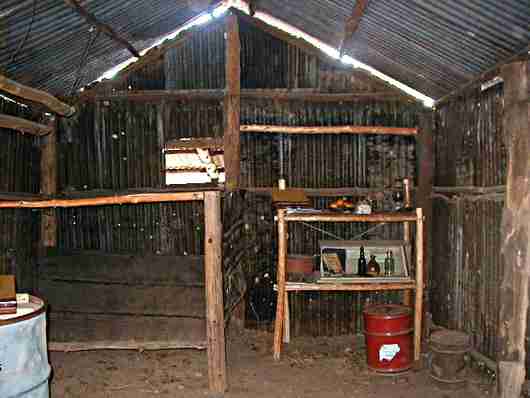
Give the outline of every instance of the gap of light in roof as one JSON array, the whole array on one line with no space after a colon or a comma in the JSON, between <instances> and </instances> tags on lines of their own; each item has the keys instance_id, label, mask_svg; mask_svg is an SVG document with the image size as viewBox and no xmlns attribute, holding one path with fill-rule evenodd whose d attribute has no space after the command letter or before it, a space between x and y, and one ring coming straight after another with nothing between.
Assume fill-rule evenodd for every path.
<instances>
[{"instance_id":1,"label":"gap of light in roof","mask_svg":"<svg viewBox=\"0 0 530 398\"><path fill-rule=\"evenodd\" d=\"M258 11L254 13L253 17L261 20L266 23L295 37L303 39L323 52L332 58L340 61L346 65L350 65L354 68L363 69L378 78L401 90L422 102L427 108L432 108L435 101L431 98L408 86L392 78L370 66L359 61L347 55L340 56L339 50L306 33L295 27L264 12ZM182 32L194 26L209 23L212 19L221 17L231 6L247 14L250 14L249 5L243 0L225 0L210 13L204 13L195 18L175 31L163 37L151 46L139 53L143 55L149 50L161 44L166 40L173 39ZM137 60L139 58L133 57L106 72L99 78L95 81L100 81L104 79L110 79L115 76L118 72Z\"/></svg>"}]
</instances>

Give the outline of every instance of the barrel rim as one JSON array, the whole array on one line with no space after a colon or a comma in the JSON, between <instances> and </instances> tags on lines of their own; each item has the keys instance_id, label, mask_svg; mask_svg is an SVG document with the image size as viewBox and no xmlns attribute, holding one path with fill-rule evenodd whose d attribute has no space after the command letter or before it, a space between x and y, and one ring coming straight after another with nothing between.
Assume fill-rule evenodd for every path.
<instances>
[{"instance_id":1,"label":"barrel rim","mask_svg":"<svg viewBox=\"0 0 530 398\"><path fill-rule=\"evenodd\" d=\"M0 326L4 326L14 324L34 318L45 312L47 308L47 303L42 299L36 296L30 295L30 302L35 304L39 304L41 306L34 311L20 316L16 316L12 318L8 319L0 319Z\"/></svg>"},{"instance_id":2,"label":"barrel rim","mask_svg":"<svg viewBox=\"0 0 530 398\"><path fill-rule=\"evenodd\" d=\"M392 319L396 319L406 317L412 315L412 309L406 306L398 304L374 304L367 307L363 310L363 315L378 319L386 319L384 320ZM398 308L403 310L403 312L399 314L391 315L386 314L384 315L371 312L369 311L379 307L384 307L389 307Z\"/></svg>"}]
</instances>

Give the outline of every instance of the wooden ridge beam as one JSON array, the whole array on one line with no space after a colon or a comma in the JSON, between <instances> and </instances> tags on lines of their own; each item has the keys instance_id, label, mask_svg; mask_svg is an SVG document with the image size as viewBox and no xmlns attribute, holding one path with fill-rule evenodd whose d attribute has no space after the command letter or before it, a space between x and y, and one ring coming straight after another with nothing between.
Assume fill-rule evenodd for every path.
<instances>
[{"instance_id":1,"label":"wooden ridge beam","mask_svg":"<svg viewBox=\"0 0 530 398\"><path fill-rule=\"evenodd\" d=\"M297 126L275 125L241 125L240 128L241 132L250 133L273 133L296 134L368 134L389 135L416 136L418 133L418 128L398 127L372 126L354 126L350 125L334 126Z\"/></svg>"},{"instance_id":2,"label":"wooden ridge beam","mask_svg":"<svg viewBox=\"0 0 530 398\"><path fill-rule=\"evenodd\" d=\"M344 46L350 41L357 30L364 15L369 2L369 0L356 0L355 6L350 17L346 20L345 24L344 35L339 47L339 52L342 57L344 50Z\"/></svg>"},{"instance_id":3,"label":"wooden ridge beam","mask_svg":"<svg viewBox=\"0 0 530 398\"><path fill-rule=\"evenodd\" d=\"M42 124L25 119L13 116L2 114L0 114L0 128L12 129L20 132L34 135L39 136L50 134L53 130L51 126Z\"/></svg>"},{"instance_id":4,"label":"wooden ridge beam","mask_svg":"<svg viewBox=\"0 0 530 398\"><path fill-rule=\"evenodd\" d=\"M78 0L64 0L65 4L73 9L85 19L88 24L95 26L95 28L106 35L113 40L118 43L129 51L134 57L140 58L139 52L127 40L122 37L112 28L107 24L101 22L91 13L78 2Z\"/></svg>"},{"instance_id":5,"label":"wooden ridge beam","mask_svg":"<svg viewBox=\"0 0 530 398\"><path fill-rule=\"evenodd\" d=\"M73 207L132 204L151 203L203 200L204 196L203 192L176 192L172 193L149 193L143 194L121 195L73 199L54 199L44 200L0 201L0 208L51 208L60 207L62 208Z\"/></svg>"},{"instance_id":6,"label":"wooden ridge beam","mask_svg":"<svg viewBox=\"0 0 530 398\"><path fill-rule=\"evenodd\" d=\"M10 79L3 75L0 75L0 90L4 91L17 97L46 106L50 110L59 115L69 117L73 115L76 111L75 107L69 105L61 101L52 95L44 91L32 88Z\"/></svg>"}]
</instances>

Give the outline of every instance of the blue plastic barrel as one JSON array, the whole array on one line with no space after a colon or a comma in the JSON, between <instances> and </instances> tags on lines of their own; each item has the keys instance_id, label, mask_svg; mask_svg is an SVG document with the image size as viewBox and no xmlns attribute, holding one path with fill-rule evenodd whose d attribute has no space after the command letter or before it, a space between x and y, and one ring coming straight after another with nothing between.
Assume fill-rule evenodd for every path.
<instances>
[{"instance_id":1,"label":"blue plastic barrel","mask_svg":"<svg viewBox=\"0 0 530 398\"><path fill-rule=\"evenodd\" d=\"M46 332L46 315L44 302L36 297L31 296L29 304L20 304L16 315L0 315L0 398L49 398L49 381L51 368L48 362Z\"/></svg>"}]
</instances>

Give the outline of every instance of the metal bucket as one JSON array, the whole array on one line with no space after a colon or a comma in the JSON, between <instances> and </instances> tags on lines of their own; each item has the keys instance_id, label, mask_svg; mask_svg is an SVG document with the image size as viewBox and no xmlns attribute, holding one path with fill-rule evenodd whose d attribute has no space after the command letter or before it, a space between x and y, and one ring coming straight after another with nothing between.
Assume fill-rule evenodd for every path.
<instances>
[{"instance_id":1,"label":"metal bucket","mask_svg":"<svg viewBox=\"0 0 530 398\"><path fill-rule=\"evenodd\" d=\"M368 367L373 370L383 373L392 373L401 372L410 369L412 365L413 352L412 345L412 310L408 307L398 305L389 304L385 305L377 305L368 307L363 311Z\"/></svg>"},{"instance_id":2,"label":"metal bucket","mask_svg":"<svg viewBox=\"0 0 530 398\"><path fill-rule=\"evenodd\" d=\"M431 356L430 367L430 376L437 382L438 386L452 389L465 387L467 382L468 372L466 357L472 346L470 337L466 334L461 332L450 330L440 330L432 333L430 339Z\"/></svg>"},{"instance_id":3,"label":"metal bucket","mask_svg":"<svg viewBox=\"0 0 530 398\"><path fill-rule=\"evenodd\" d=\"M51 371L48 361L46 337L46 322L45 303L40 299L30 295L30 303L18 305L17 314L0 316L0 398L49 398L49 387L48 383Z\"/></svg>"}]
</instances>

